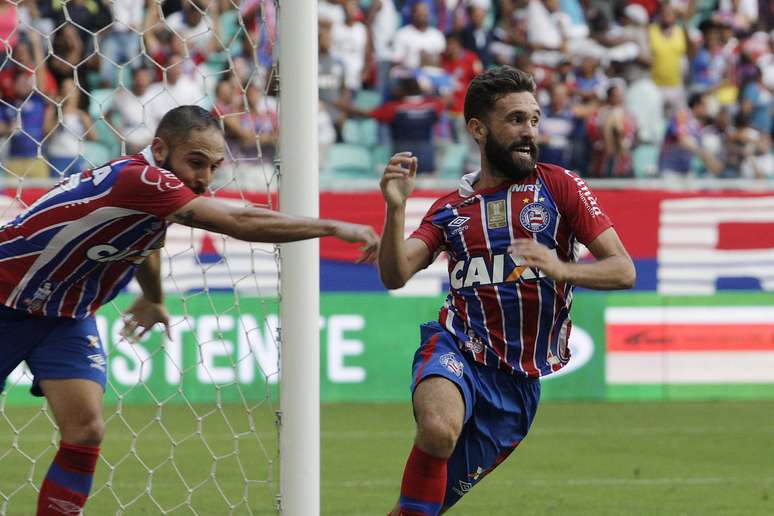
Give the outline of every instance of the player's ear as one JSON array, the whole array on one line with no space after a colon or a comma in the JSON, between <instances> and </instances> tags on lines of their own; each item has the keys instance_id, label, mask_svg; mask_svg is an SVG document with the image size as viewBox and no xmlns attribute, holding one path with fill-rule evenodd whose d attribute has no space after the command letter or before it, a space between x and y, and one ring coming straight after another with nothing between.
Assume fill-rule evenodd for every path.
<instances>
[{"instance_id":1,"label":"player's ear","mask_svg":"<svg viewBox=\"0 0 774 516\"><path fill-rule=\"evenodd\" d=\"M467 127L468 131L475 140L480 142L485 139L488 133L488 130L486 126L482 121L477 118L471 118L467 123Z\"/></svg>"},{"instance_id":2,"label":"player's ear","mask_svg":"<svg viewBox=\"0 0 774 516\"><path fill-rule=\"evenodd\" d=\"M158 137L154 137L154 138L151 144L151 151L155 162L158 164L164 163L169 153L169 149L165 141Z\"/></svg>"}]
</instances>

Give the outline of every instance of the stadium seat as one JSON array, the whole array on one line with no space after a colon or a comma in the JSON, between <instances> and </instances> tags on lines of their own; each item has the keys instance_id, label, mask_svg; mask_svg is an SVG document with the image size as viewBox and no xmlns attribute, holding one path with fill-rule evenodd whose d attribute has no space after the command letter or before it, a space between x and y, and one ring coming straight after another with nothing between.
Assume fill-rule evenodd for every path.
<instances>
[{"instance_id":1,"label":"stadium seat","mask_svg":"<svg viewBox=\"0 0 774 516\"><path fill-rule=\"evenodd\" d=\"M342 135L344 142L369 147L374 147L378 144L379 138L379 127L378 122L372 119L347 119L344 124L342 131Z\"/></svg>"},{"instance_id":2,"label":"stadium seat","mask_svg":"<svg viewBox=\"0 0 774 516\"><path fill-rule=\"evenodd\" d=\"M372 159L368 148L358 145L344 143L331 145L328 149L325 168L322 174L334 174L345 177L374 177L375 175L372 166Z\"/></svg>"},{"instance_id":3,"label":"stadium seat","mask_svg":"<svg viewBox=\"0 0 774 516\"><path fill-rule=\"evenodd\" d=\"M355 94L354 101L354 105L358 108L365 110L372 110L382 104L382 96L380 92L362 89Z\"/></svg>"},{"instance_id":4,"label":"stadium seat","mask_svg":"<svg viewBox=\"0 0 774 516\"><path fill-rule=\"evenodd\" d=\"M635 177L652 177L658 175L658 169L659 147L651 144L641 144L632 151L633 169Z\"/></svg>"},{"instance_id":5,"label":"stadium seat","mask_svg":"<svg viewBox=\"0 0 774 516\"><path fill-rule=\"evenodd\" d=\"M84 148L83 157L87 162L84 166L87 168L96 167L111 160L114 156L110 149L104 145L98 142L88 141L84 141Z\"/></svg>"},{"instance_id":6,"label":"stadium seat","mask_svg":"<svg viewBox=\"0 0 774 516\"><path fill-rule=\"evenodd\" d=\"M457 178L461 177L464 171L464 166L467 155L468 149L465 144L454 143L450 143L443 148L443 152L440 164L440 176L446 178Z\"/></svg>"},{"instance_id":7,"label":"stadium seat","mask_svg":"<svg viewBox=\"0 0 774 516\"><path fill-rule=\"evenodd\" d=\"M392 150L390 145L384 144L379 144L371 149L372 162L375 172L380 174L382 170L388 162L392 154Z\"/></svg>"}]
</instances>

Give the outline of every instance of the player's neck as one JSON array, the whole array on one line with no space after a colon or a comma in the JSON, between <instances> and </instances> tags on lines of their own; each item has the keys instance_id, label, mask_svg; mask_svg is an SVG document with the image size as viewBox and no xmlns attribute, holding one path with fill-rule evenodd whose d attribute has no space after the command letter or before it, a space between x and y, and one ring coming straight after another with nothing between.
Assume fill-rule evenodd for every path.
<instances>
[{"instance_id":1,"label":"player's neck","mask_svg":"<svg viewBox=\"0 0 774 516\"><path fill-rule=\"evenodd\" d=\"M478 179L473 186L475 192L497 187L509 180L509 179L493 172L493 168L486 158L482 155L481 166L481 172Z\"/></svg>"}]
</instances>

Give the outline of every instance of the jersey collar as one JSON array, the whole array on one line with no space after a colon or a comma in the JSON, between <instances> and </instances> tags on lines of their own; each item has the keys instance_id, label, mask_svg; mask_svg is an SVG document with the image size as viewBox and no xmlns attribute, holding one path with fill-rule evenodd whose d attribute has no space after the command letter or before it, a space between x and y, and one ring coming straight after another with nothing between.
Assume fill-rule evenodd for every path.
<instances>
[{"instance_id":1,"label":"jersey collar","mask_svg":"<svg viewBox=\"0 0 774 516\"><path fill-rule=\"evenodd\" d=\"M146 161L149 164L154 167L159 167L156 163L152 153L151 146L149 145L143 149L140 153Z\"/></svg>"},{"instance_id":2,"label":"jersey collar","mask_svg":"<svg viewBox=\"0 0 774 516\"><path fill-rule=\"evenodd\" d=\"M474 186L480 177L481 171L479 170L474 172L463 175L458 188L458 192L461 197L467 197L471 196L475 193Z\"/></svg>"}]
</instances>

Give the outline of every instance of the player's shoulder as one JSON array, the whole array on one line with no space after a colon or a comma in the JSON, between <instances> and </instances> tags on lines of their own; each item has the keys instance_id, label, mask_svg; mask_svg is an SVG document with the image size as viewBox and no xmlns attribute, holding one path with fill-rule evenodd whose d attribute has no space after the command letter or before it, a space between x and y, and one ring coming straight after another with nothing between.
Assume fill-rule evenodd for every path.
<instances>
[{"instance_id":1,"label":"player's shoulder","mask_svg":"<svg viewBox=\"0 0 774 516\"><path fill-rule=\"evenodd\" d=\"M144 153L138 153L117 158L109 163L114 172L119 172L119 182L128 186L137 186L154 187L159 191L180 189L184 186L183 182L172 172L168 170L151 163Z\"/></svg>"},{"instance_id":2,"label":"player's shoulder","mask_svg":"<svg viewBox=\"0 0 774 516\"><path fill-rule=\"evenodd\" d=\"M428 210L428 213L435 213L443 209L448 206L452 206L457 204L465 198L460 195L459 191L455 190L447 193L436 199L432 204Z\"/></svg>"},{"instance_id":3,"label":"player's shoulder","mask_svg":"<svg viewBox=\"0 0 774 516\"><path fill-rule=\"evenodd\" d=\"M551 188L559 188L564 190L568 188L582 188L587 186L584 180L576 173L563 167L553 164L541 162L537 164L537 175L541 181Z\"/></svg>"}]
</instances>

